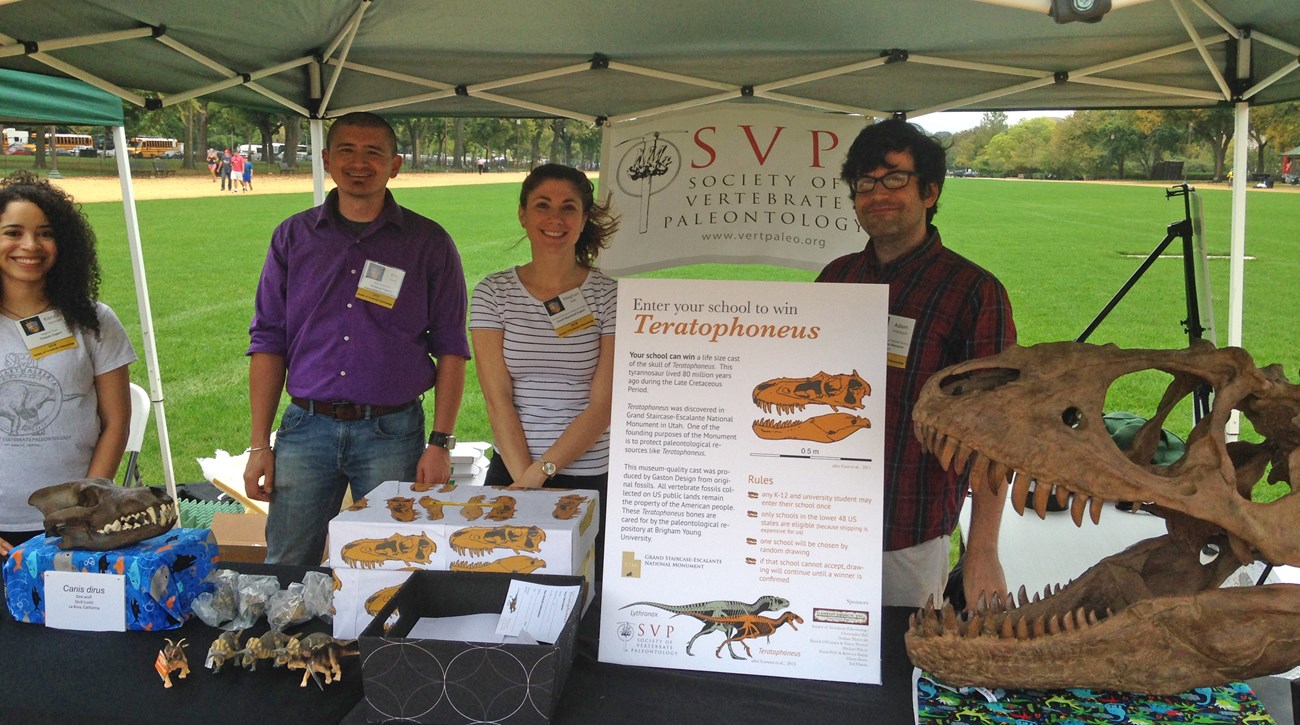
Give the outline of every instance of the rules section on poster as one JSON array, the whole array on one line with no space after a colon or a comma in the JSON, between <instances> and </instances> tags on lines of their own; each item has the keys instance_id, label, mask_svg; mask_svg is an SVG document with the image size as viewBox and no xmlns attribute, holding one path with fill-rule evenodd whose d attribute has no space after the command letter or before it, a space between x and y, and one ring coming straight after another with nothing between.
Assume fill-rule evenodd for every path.
<instances>
[{"instance_id":1,"label":"rules section on poster","mask_svg":"<svg viewBox=\"0 0 1300 725\"><path fill-rule=\"evenodd\" d=\"M880 683L883 443L888 291L883 285L632 279L620 279L600 651L601 662L861 683Z\"/></svg>"}]
</instances>

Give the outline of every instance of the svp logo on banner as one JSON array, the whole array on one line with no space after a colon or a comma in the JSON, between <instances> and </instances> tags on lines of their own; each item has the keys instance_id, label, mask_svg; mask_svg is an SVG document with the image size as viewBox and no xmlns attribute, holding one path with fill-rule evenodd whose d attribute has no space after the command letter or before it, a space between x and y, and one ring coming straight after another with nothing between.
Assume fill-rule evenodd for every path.
<instances>
[{"instance_id":1,"label":"svp logo on banner","mask_svg":"<svg viewBox=\"0 0 1300 725\"><path fill-rule=\"evenodd\" d=\"M867 121L860 117L799 111L775 106L737 104L713 106L618 125L607 130L602 158L601 187L622 221L610 248L602 256L602 269L618 275L693 263L766 263L816 270L835 257L860 249L865 242L839 171L849 145Z\"/></svg>"}]
</instances>

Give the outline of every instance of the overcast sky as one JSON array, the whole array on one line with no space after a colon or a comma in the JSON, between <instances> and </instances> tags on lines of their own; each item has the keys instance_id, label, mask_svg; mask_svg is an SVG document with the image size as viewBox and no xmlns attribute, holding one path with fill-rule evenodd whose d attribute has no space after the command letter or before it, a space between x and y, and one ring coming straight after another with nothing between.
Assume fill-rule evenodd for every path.
<instances>
[{"instance_id":1,"label":"overcast sky","mask_svg":"<svg viewBox=\"0 0 1300 725\"><path fill-rule=\"evenodd\" d=\"M954 111L914 117L909 119L919 124L930 133L935 133L943 131L954 133L978 126L984 114L983 112L962 112ZM1050 111L1007 112L1008 122L1011 126L1024 119L1046 116L1065 117L1072 112L1067 110Z\"/></svg>"}]
</instances>

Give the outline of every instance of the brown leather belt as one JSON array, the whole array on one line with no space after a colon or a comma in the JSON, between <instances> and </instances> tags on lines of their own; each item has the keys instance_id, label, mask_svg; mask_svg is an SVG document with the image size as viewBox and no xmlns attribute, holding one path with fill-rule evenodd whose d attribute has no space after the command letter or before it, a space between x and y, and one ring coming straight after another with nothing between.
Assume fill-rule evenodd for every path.
<instances>
[{"instance_id":1,"label":"brown leather belt","mask_svg":"<svg viewBox=\"0 0 1300 725\"><path fill-rule=\"evenodd\" d=\"M295 397L291 397L291 403L315 414L328 416L341 421L350 421L377 417L405 410L416 404L418 400L411 401L405 404L394 406L365 405L343 401L335 402L314 401Z\"/></svg>"}]
</instances>

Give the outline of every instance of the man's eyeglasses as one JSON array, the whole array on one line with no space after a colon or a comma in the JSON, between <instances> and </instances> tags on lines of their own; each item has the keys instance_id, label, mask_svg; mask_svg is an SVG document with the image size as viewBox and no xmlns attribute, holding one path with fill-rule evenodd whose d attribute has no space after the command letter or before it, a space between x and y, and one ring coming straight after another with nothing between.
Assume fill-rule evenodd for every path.
<instances>
[{"instance_id":1,"label":"man's eyeglasses","mask_svg":"<svg viewBox=\"0 0 1300 725\"><path fill-rule=\"evenodd\" d=\"M875 188L877 183L882 184L886 189L895 190L905 187L913 177L918 176L915 172L907 171L894 171L881 177L863 176L854 181L854 193L869 193Z\"/></svg>"}]
</instances>

